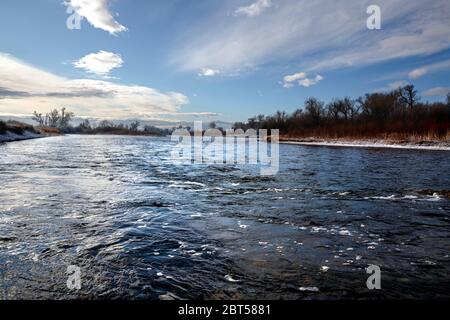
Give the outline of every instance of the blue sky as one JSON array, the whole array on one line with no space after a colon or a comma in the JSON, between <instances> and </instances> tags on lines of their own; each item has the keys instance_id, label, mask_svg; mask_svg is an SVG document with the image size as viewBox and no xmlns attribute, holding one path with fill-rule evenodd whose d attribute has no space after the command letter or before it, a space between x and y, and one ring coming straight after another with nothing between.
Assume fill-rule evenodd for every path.
<instances>
[{"instance_id":1,"label":"blue sky","mask_svg":"<svg viewBox=\"0 0 450 320\"><path fill-rule=\"evenodd\" d=\"M67 106L79 116L123 119L135 117L164 120L220 119L227 121L244 120L253 115L274 113L278 109L292 111L302 106L304 100L312 95L327 102L334 97L350 96L355 97L368 92L383 91L407 83L415 84L424 100L441 101L450 90L450 5L447 0L422 1L418 0L347 1L255 0L154 0L69 0L72 9L82 17L80 29L67 29L67 5L61 0L1 0L0 8L0 115L29 115L34 109L44 113L51 107ZM370 30L366 27L367 7L376 3L381 9L381 30Z\"/></svg>"}]
</instances>

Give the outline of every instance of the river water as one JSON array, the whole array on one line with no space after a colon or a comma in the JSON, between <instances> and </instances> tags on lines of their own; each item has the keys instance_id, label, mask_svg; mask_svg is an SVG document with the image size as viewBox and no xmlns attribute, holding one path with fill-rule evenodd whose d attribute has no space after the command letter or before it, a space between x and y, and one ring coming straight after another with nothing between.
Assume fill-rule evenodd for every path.
<instances>
[{"instance_id":1,"label":"river water","mask_svg":"<svg viewBox=\"0 0 450 320\"><path fill-rule=\"evenodd\" d=\"M280 146L280 172L275 176L261 176L256 167L232 165L175 165L170 158L171 144L168 138L105 136L62 136L0 145L0 299L169 299L333 299L450 298L450 152L409 150ZM368 290L366 267L377 264L381 270L381 290ZM72 265L81 269L81 290L69 290L67 268Z\"/></svg>"}]
</instances>

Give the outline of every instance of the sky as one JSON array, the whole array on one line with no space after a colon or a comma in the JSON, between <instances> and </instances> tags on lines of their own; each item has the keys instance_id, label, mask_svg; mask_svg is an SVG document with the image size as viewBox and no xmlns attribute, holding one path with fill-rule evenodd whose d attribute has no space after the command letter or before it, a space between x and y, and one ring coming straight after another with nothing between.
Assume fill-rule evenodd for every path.
<instances>
[{"instance_id":1,"label":"sky","mask_svg":"<svg viewBox=\"0 0 450 320\"><path fill-rule=\"evenodd\" d=\"M316 0L151 0L1 0L0 8L0 115L30 115L34 110L44 113L53 108L67 107L79 117L106 119L153 119L163 121L219 120L228 121L241 121L258 114L272 114L279 110L290 112L302 107L304 100L313 96L327 102L336 97L350 96L355 98L366 93L389 90L410 83L416 86L423 100L442 101L450 90L450 4L448 0ZM372 5L380 7L380 29L368 28L367 22L375 12L366 10Z\"/></svg>"}]
</instances>

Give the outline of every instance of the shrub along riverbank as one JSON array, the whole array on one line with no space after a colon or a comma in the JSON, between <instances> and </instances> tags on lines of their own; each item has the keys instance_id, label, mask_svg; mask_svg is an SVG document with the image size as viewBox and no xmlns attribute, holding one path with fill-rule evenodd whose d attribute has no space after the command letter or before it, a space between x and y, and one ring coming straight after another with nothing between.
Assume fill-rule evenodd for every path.
<instances>
[{"instance_id":1,"label":"shrub along riverbank","mask_svg":"<svg viewBox=\"0 0 450 320\"><path fill-rule=\"evenodd\" d=\"M28 124L16 121L0 121L0 142L8 142L39 138L51 136L61 134L57 128L49 128L45 127L39 128L34 127Z\"/></svg>"},{"instance_id":2,"label":"shrub along riverbank","mask_svg":"<svg viewBox=\"0 0 450 320\"><path fill-rule=\"evenodd\" d=\"M348 97L335 99L327 104L315 98L310 98L306 100L303 107L290 114L280 111L270 116L261 115L251 118L245 123L235 123L233 128L250 129L279 129L282 140L341 140L346 141L369 140L379 140L397 142L421 143L426 142L450 142L450 93L447 97L447 102L422 102L414 86L409 85L389 92L370 93L356 99L352 99Z\"/></svg>"}]
</instances>

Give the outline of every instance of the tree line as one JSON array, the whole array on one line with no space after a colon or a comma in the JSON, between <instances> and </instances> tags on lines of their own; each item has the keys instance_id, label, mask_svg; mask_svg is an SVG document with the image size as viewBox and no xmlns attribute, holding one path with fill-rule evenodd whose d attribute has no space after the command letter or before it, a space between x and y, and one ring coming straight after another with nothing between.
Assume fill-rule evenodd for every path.
<instances>
[{"instance_id":1,"label":"tree line","mask_svg":"<svg viewBox=\"0 0 450 320\"><path fill-rule=\"evenodd\" d=\"M122 123L117 123L107 120L103 120L97 123L92 123L87 119L86 119L76 126L72 126L70 122L74 119L74 113L69 111L65 108L60 109L62 110L54 109L44 115L36 111L35 110L31 119L37 123L38 128L51 128L56 129L60 132L74 134L109 134L132 135L142 134L143 135L166 135L170 133L168 129L162 129L152 126L146 125L141 128L141 125L139 121L134 121L127 125Z\"/></svg>"},{"instance_id":2,"label":"tree line","mask_svg":"<svg viewBox=\"0 0 450 320\"><path fill-rule=\"evenodd\" d=\"M70 122L74 118L74 113L66 110L66 108L62 108L61 111L54 109L48 113L44 115L35 111L33 112L32 120L38 123L38 127L45 127L62 129L68 127Z\"/></svg>"},{"instance_id":3,"label":"tree line","mask_svg":"<svg viewBox=\"0 0 450 320\"><path fill-rule=\"evenodd\" d=\"M409 135L425 135L440 138L450 136L450 92L447 96L447 102L422 102L414 85L408 85L398 89L383 93L379 92L367 94L356 99L352 99L348 97L334 99L327 104L315 98L310 98L305 101L304 106L289 114L283 111L277 111L274 115L268 116L260 115L250 118L246 123L238 122L233 125L234 129L279 129L281 135L293 137L318 137L329 138L352 137L370 138L379 137L405 137Z\"/></svg>"},{"instance_id":4,"label":"tree line","mask_svg":"<svg viewBox=\"0 0 450 320\"><path fill-rule=\"evenodd\" d=\"M90 122L87 118L76 127L69 127L64 130L65 133L80 134L107 134L130 135L166 135L171 132L167 129L161 129L154 126L147 125L141 126L141 123L138 121L134 121L128 124L120 123L115 123L111 121L107 120L102 120L96 124Z\"/></svg>"}]
</instances>

